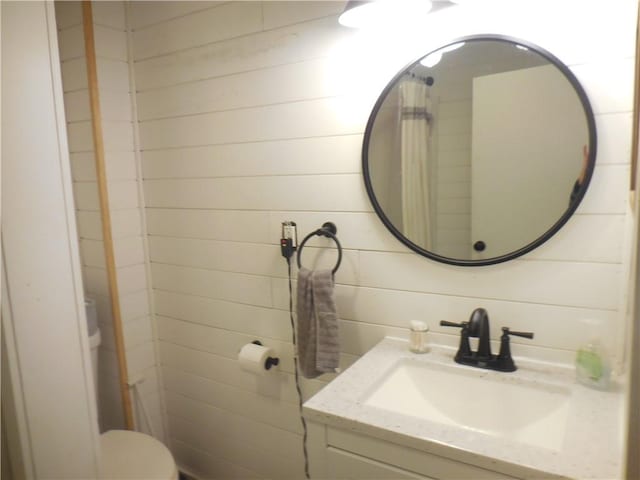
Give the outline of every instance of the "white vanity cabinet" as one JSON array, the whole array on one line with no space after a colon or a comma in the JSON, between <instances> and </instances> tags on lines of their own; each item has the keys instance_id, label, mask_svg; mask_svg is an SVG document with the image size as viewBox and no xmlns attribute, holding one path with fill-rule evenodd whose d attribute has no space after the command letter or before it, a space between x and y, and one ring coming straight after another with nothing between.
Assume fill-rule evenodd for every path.
<instances>
[{"instance_id":1,"label":"white vanity cabinet","mask_svg":"<svg viewBox=\"0 0 640 480\"><path fill-rule=\"evenodd\" d=\"M324 425L311 423L310 427L311 457L312 477L321 478L359 480L388 479L416 479L443 480L448 479L501 480L530 477L530 473L522 476L514 476L491 468L500 468L491 465L488 459L480 466L389 442Z\"/></svg>"},{"instance_id":2,"label":"white vanity cabinet","mask_svg":"<svg viewBox=\"0 0 640 480\"><path fill-rule=\"evenodd\" d=\"M363 356L304 404L304 410L309 426L309 447L313 479L391 479L412 478L441 479L528 479L551 478L600 479L623 478L621 458L624 450L624 391L621 387L607 392L590 389L574 382L574 371L567 368L518 358L518 371L506 374L456 364L453 359L456 350L445 346L432 345L429 353L420 355L409 352L407 341L387 337Z\"/></svg>"}]
</instances>

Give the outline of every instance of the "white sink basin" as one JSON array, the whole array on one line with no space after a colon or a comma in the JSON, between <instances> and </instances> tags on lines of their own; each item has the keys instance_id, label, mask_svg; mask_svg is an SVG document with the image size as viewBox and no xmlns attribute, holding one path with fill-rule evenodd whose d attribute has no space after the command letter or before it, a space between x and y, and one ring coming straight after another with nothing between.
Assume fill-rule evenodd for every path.
<instances>
[{"instance_id":1,"label":"white sink basin","mask_svg":"<svg viewBox=\"0 0 640 480\"><path fill-rule=\"evenodd\" d=\"M364 405L378 408L408 416L496 436L506 437L511 440L552 450L561 450L565 434L569 410L570 390L558 386L536 382L528 382L500 373L466 367L446 366L402 359L398 361L375 385L363 398Z\"/></svg>"},{"instance_id":2,"label":"white sink basin","mask_svg":"<svg viewBox=\"0 0 640 480\"><path fill-rule=\"evenodd\" d=\"M573 369L567 364L554 364L523 358L516 359L519 368L516 372L504 373L459 365L454 362L455 348L432 344L430 353L419 355L409 352L407 340L385 338L305 403L304 409L309 421L325 425L334 431L346 431L414 449L457 461L474 463L468 455L486 462L483 467L495 471L500 464L516 478L545 478L549 477L596 479L622 478L626 435L626 389L618 385L611 391L594 390L576 383Z\"/></svg>"}]
</instances>

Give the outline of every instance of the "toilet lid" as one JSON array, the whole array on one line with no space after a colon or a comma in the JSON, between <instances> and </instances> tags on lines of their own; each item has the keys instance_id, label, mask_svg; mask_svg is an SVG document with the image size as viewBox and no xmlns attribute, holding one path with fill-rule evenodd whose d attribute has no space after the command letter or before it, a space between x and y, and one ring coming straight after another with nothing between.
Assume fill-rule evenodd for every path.
<instances>
[{"instance_id":1,"label":"toilet lid","mask_svg":"<svg viewBox=\"0 0 640 480\"><path fill-rule=\"evenodd\" d=\"M138 432L119 430L111 430L101 435L101 464L100 479L114 479L174 480L178 478L176 467L172 456L168 449L160 442L152 437Z\"/></svg>"}]
</instances>

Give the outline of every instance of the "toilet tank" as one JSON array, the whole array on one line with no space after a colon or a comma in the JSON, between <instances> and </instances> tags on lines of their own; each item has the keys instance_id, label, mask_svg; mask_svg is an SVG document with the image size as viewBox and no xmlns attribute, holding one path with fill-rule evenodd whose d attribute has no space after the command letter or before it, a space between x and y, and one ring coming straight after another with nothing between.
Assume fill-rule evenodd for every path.
<instances>
[{"instance_id":1,"label":"toilet tank","mask_svg":"<svg viewBox=\"0 0 640 480\"><path fill-rule=\"evenodd\" d=\"M95 299L91 297L87 296L85 299L85 307L87 323L88 333L90 337L95 334L98 329L98 323L96 303Z\"/></svg>"},{"instance_id":2,"label":"toilet tank","mask_svg":"<svg viewBox=\"0 0 640 480\"><path fill-rule=\"evenodd\" d=\"M94 388L97 399L98 393L97 381L98 375L98 348L101 342L101 338L100 331L98 327L97 312L95 299L88 297L85 300L85 306L89 339L89 343L91 354L91 358Z\"/></svg>"}]
</instances>

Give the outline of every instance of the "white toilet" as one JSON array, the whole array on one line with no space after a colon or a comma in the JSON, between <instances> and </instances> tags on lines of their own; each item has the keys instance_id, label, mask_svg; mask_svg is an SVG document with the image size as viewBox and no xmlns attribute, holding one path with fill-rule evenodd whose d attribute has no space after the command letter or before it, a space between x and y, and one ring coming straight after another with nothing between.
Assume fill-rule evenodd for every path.
<instances>
[{"instance_id":1,"label":"white toilet","mask_svg":"<svg viewBox=\"0 0 640 480\"><path fill-rule=\"evenodd\" d=\"M122 430L111 430L102 434L100 438L101 450L100 479L118 480L123 479L156 480L178 480L178 472L173 458L166 446L151 436L139 432ZM98 350L101 340L100 332L98 328L95 300L89 299L85 300L94 383L97 399Z\"/></svg>"}]
</instances>

